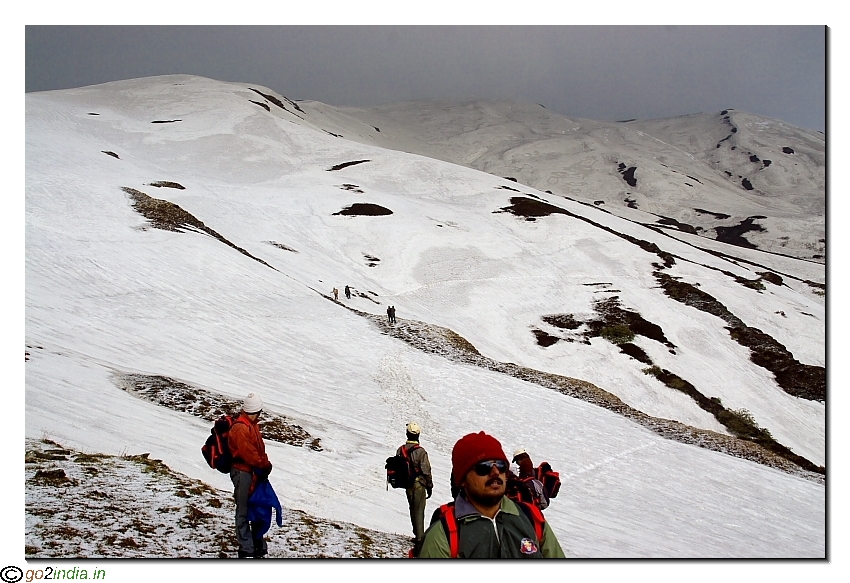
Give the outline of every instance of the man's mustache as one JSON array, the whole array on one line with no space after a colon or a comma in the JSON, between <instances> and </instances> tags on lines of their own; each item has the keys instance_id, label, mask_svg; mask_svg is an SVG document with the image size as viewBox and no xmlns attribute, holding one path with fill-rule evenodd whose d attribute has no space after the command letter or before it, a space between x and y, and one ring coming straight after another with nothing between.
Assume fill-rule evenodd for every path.
<instances>
[{"instance_id":1,"label":"man's mustache","mask_svg":"<svg viewBox=\"0 0 850 583\"><path fill-rule=\"evenodd\" d=\"M497 484L500 485L504 484L504 481L499 477L494 477L490 479L485 483L485 486L489 486L493 484Z\"/></svg>"}]
</instances>

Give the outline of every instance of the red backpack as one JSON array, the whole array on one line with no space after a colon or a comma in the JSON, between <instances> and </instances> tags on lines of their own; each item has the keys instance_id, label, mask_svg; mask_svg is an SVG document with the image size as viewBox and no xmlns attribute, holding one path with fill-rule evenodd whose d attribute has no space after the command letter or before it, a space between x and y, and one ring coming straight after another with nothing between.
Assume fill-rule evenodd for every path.
<instances>
[{"instance_id":1,"label":"red backpack","mask_svg":"<svg viewBox=\"0 0 850 583\"><path fill-rule=\"evenodd\" d=\"M559 491L561 484L558 472L553 471L549 463L544 461L540 464L536 470L537 479L543 484L544 491L548 499L551 499L556 497Z\"/></svg>"},{"instance_id":2,"label":"red backpack","mask_svg":"<svg viewBox=\"0 0 850 583\"><path fill-rule=\"evenodd\" d=\"M230 473L232 466L233 458L228 445L228 434L233 424L237 422L244 423L244 422L230 416L226 415L219 418L215 423L205 443L201 448L202 454L210 467L226 474Z\"/></svg>"},{"instance_id":3,"label":"red backpack","mask_svg":"<svg viewBox=\"0 0 850 583\"><path fill-rule=\"evenodd\" d=\"M459 551L459 544L458 525L455 513L454 502L450 502L441 506L434 514L432 518L432 524L438 520L441 521L448 540L450 552L450 558L457 558ZM538 541L542 548L544 537L545 519L539 508L533 504L526 503L521 501L515 501L518 507L522 510L533 526ZM411 558L415 557L412 548L407 555Z\"/></svg>"}]
</instances>

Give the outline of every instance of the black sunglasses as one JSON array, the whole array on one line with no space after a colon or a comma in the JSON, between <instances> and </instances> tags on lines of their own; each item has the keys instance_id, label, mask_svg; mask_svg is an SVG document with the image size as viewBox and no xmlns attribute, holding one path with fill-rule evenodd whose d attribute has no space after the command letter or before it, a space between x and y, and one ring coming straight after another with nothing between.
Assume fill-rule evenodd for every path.
<instances>
[{"instance_id":1,"label":"black sunglasses","mask_svg":"<svg viewBox=\"0 0 850 583\"><path fill-rule=\"evenodd\" d=\"M508 465L504 460L488 460L486 461L479 462L473 466L473 469L478 476L485 476L489 475L493 466L494 466L498 469L500 473L504 473L507 471Z\"/></svg>"}]
</instances>

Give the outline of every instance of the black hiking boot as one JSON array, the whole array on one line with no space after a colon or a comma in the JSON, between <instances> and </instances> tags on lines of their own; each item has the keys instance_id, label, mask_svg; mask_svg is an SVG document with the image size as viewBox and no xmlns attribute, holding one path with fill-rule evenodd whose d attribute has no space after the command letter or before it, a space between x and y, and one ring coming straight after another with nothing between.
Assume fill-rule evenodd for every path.
<instances>
[{"instance_id":1,"label":"black hiking boot","mask_svg":"<svg viewBox=\"0 0 850 583\"><path fill-rule=\"evenodd\" d=\"M259 550L255 550L252 555L253 558L257 558L257 559L261 558L265 558L267 554L267 550L263 550L261 549Z\"/></svg>"},{"instance_id":2,"label":"black hiking boot","mask_svg":"<svg viewBox=\"0 0 850 583\"><path fill-rule=\"evenodd\" d=\"M238 558L242 559L247 558L254 558L254 553L240 550L238 552Z\"/></svg>"}]
</instances>

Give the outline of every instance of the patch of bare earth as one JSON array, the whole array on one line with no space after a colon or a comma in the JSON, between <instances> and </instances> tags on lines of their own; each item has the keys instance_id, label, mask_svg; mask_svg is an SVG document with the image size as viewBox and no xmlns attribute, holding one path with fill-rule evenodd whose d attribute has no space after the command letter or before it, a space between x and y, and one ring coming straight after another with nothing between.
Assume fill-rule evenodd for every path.
<instances>
[{"instance_id":1,"label":"patch of bare earth","mask_svg":"<svg viewBox=\"0 0 850 583\"><path fill-rule=\"evenodd\" d=\"M165 376L134 374L114 374L114 382L118 387L139 398L176 411L188 413L212 423L223 415L236 415L240 411L241 403ZM322 451L321 440L314 436L285 416L279 415L265 408L259 426L264 439L298 447L308 447L316 451Z\"/></svg>"},{"instance_id":2,"label":"patch of bare earth","mask_svg":"<svg viewBox=\"0 0 850 583\"><path fill-rule=\"evenodd\" d=\"M548 203L524 197L511 197L511 205L493 212L506 212L529 219L557 214L563 214L586 222L637 245L646 251L655 254L663 261L663 265L654 264L657 270L653 273L667 296L677 301L715 315L727 322L731 339L750 349L752 362L773 373L777 383L784 391L796 397L823 402L826 398L826 376L824 367L799 363L783 345L761 330L748 326L717 300L693 285L682 282L677 278L664 273L663 269L672 267L678 257L662 250L654 243L632 237ZM716 270L730 277L737 283L760 292L764 287L761 276L753 281L718 269ZM772 276L767 281L777 281Z\"/></svg>"},{"instance_id":3,"label":"patch of bare earth","mask_svg":"<svg viewBox=\"0 0 850 583\"><path fill-rule=\"evenodd\" d=\"M151 183L148 185L160 188L162 187L178 189L179 190L185 190L185 187L180 184L176 182L170 181L156 181Z\"/></svg>"},{"instance_id":4,"label":"patch of bare earth","mask_svg":"<svg viewBox=\"0 0 850 583\"><path fill-rule=\"evenodd\" d=\"M147 453L119 456L79 452L50 441L27 439L25 445L25 557L29 559L80 558L236 558L236 544L233 524L235 508L231 492L217 489L172 470L159 460L151 459ZM410 545L409 537L367 529L348 523L322 519L298 510L282 509L283 527L274 523L266 536L270 558L373 558L404 557Z\"/></svg>"},{"instance_id":5,"label":"patch of bare earth","mask_svg":"<svg viewBox=\"0 0 850 583\"><path fill-rule=\"evenodd\" d=\"M353 203L353 204L333 214L335 216L339 215L352 216L384 216L394 214L391 210L380 205L372 203Z\"/></svg>"},{"instance_id":6,"label":"patch of bare earth","mask_svg":"<svg viewBox=\"0 0 850 583\"><path fill-rule=\"evenodd\" d=\"M176 232L185 232L185 230L196 230L207 234L245 255L272 269L276 269L262 260L252 255L244 249L235 245L207 226L201 221L177 205L166 200L154 198L136 189L129 187L121 187L123 191L129 195L134 209L148 220L154 228Z\"/></svg>"}]
</instances>

